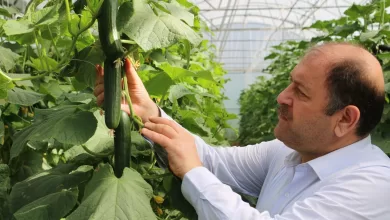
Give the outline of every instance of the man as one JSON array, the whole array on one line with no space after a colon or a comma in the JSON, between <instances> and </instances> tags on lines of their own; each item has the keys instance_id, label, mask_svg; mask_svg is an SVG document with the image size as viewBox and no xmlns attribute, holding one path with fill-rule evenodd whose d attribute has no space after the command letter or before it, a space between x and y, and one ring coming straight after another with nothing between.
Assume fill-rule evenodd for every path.
<instances>
[{"instance_id":1,"label":"man","mask_svg":"<svg viewBox=\"0 0 390 220\"><path fill-rule=\"evenodd\" d=\"M174 174L183 179L182 192L186 199L194 206L200 219L214 220L219 219L247 220L252 219L276 220L315 219L390 219L390 160L379 148L371 144L370 133L380 120L384 105L384 81L381 67L375 57L361 47L345 43L330 43L311 48L291 73L291 84L276 98L280 106L279 121L274 132L277 139L250 146L219 148L209 146L199 137L191 134L173 121L153 103L133 68L126 66L131 96L135 111L145 121L144 135L167 149L170 168ZM258 197L256 209L249 206L234 191ZM95 92L99 104L103 103L103 92L102 77L99 75Z\"/></svg>"}]
</instances>

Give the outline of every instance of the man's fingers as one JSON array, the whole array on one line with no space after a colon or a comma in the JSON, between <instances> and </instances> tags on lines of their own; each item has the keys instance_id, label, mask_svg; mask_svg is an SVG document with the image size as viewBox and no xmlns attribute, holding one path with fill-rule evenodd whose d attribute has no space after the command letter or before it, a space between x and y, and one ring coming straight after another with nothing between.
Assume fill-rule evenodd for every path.
<instances>
[{"instance_id":1,"label":"man's fingers","mask_svg":"<svg viewBox=\"0 0 390 220\"><path fill-rule=\"evenodd\" d=\"M177 132L178 133L183 129L177 124L173 121L165 118L159 117L151 117L149 118L150 122L152 122L158 124L163 124L167 125Z\"/></svg>"},{"instance_id":2,"label":"man's fingers","mask_svg":"<svg viewBox=\"0 0 390 220\"><path fill-rule=\"evenodd\" d=\"M104 98L104 92L100 93L97 97L97 105L100 106L103 104Z\"/></svg>"},{"instance_id":3,"label":"man's fingers","mask_svg":"<svg viewBox=\"0 0 390 220\"><path fill-rule=\"evenodd\" d=\"M144 127L148 129L163 135L169 138L172 138L176 136L177 134L177 133L173 128L168 125L164 124L158 124L150 122L146 122L144 125Z\"/></svg>"},{"instance_id":4,"label":"man's fingers","mask_svg":"<svg viewBox=\"0 0 390 220\"><path fill-rule=\"evenodd\" d=\"M95 85L102 84L104 80L104 70L102 66L98 64L96 66L96 74Z\"/></svg>"},{"instance_id":5,"label":"man's fingers","mask_svg":"<svg viewBox=\"0 0 390 220\"><path fill-rule=\"evenodd\" d=\"M133 85L143 85L141 80L138 75L129 58L126 58L125 61L125 70L128 83L130 86Z\"/></svg>"},{"instance_id":6,"label":"man's fingers","mask_svg":"<svg viewBox=\"0 0 390 220\"><path fill-rule=\"evenodd\" d=\"M165 148L168 146L170 146L170 139L167 137L154 131L150 130L147 128L143 128L141 131L141 132L144 136L148 138L154 142L159 144L160 145Z\"/></svg>"},{"instance_id":7,"label":"man's fingers","mask_svg":"<svg viewBox=\"0 0 390 220\"><path fill-rule=\"evenodd\" d=\"M96 97L99 96L103 91L104 93L104 84L99 84L95 86L94 90L94 94Z\"/></svg>"}]
</instances>

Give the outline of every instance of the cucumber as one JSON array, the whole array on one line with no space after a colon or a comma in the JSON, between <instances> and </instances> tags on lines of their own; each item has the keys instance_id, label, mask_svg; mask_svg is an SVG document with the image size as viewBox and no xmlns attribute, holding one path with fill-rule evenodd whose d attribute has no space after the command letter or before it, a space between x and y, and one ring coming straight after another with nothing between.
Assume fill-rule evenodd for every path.
<instances>
[{"instance_id":1,"label":"cucumber","mask_svg":"<svg viewBox=\"0 0 390 220\"><path fill-rule=\"evenodd\" d=\"M106 59L113 61L124 56L124 52L116 26L116 21L118 9L118 0L104 0L102 5L100 9L98 20L98 25L99 37L101 44L103 52L105 53Z\"/></svg>"},{"instance_id":2,"label":"cucumber","mask_svg":"<svg viewBox=\"0 0 390 220\"><path fill-rule=\"evenodd\" d=\"M114 141L114 154L115 159L114 172L117 178L119 178L122 176L124 168L130 166L131 138L131 121L129 116L126 112L122 111L121 112L120 122L119 124L115 131L114 136L115 134Z\"/></svg>"},{"instance_id":3,"label":"cucumber","mask_svg":"<svg viewBox=\"0 0 390 220\"><path fill-rule=\"evenodd\" d=\"M104 100L105 120L106 126L111 129L116 129L120 122L121 112L121 84L122 66L114 63L106 59L104 63Z\"/></svg>"}]
</instances>

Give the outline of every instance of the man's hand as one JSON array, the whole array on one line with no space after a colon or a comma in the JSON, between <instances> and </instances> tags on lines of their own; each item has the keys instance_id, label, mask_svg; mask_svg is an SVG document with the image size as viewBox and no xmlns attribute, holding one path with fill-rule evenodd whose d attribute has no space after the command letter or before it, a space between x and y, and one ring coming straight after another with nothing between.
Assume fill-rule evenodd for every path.
<instances>
[{"instance_id":1,"label":"man's hand","mask_svg":"<svg viewBox=\"0 0 390 220\"><path fill-rule=\"evenodd\" d=\"M195 143L195 138L186 130L179 125L172 121L168 119L157 117L151 117L148 122L145 123L145 127L141 131L143 135L165 148L168 154L169 165L172 172L177 176L182 179L187 172L196 167L203 166L198 155Z\"/></svg>"},{"instance_id":2,"label":"man's hand","mask_svg":"<svg viewBox=\"0 0 390 220\"><path fill-rule=\"evenodd\" d=\"M142 118L143 123L147 121L149 117L154 116L159 116L159 110L156 104L150 99L149 95L137 73L133 66L132 67L131 62L127 57L125 60L125 69L130 96L135 114ZM97 65L96 81L95 82L94 94L97 98L97 103L100 107L104 101L104 76L103 68L99 65ZM130 114L130 111L127 103L125 102L121 104L121 109Z\"/></svg>"}]
</instances>

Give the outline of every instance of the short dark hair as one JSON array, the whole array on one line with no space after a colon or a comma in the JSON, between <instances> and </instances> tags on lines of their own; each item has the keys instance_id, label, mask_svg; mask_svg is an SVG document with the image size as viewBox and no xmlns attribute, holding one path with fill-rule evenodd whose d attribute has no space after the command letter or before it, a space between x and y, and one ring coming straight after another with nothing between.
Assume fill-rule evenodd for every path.
<instances>
[{"instance_id":1,"label":"short dark hair","mask_svg":"<svg viewBox=\"0 0 390 220\"><path fill-rule=\"evenodd\" d=\"M328 87L329 97L329 102L326 111L326 115L331 115L349 105L354 105L360 110L360 117L355 134L361 137L370 133L381 120L385 102L385 96L384 91L379 91L372 82L373 81L367 79L364 66L357 60L347 59L342 61L334 63L330 68L326 80L326 86Z\"/></svg>"}]
</instances>

